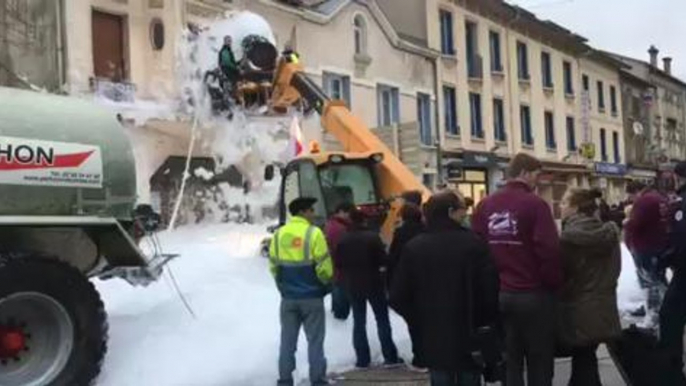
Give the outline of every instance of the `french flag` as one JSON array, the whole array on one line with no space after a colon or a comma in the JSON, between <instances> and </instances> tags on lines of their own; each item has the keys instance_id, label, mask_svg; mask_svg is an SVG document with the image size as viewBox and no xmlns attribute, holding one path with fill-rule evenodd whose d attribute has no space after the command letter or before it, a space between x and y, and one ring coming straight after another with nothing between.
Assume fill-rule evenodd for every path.
<instances>
[{"instance_id":1,"label":"french flag","mask_svg":"<svg viewBox=\"0 0 686 386\"><path fill-rule=\"evenodd\" d=\"M302 132L298 120L294 115L290 127L290 148L292 157L296 157L303 153L304 149Z\"/></svg>"}]
</instances>

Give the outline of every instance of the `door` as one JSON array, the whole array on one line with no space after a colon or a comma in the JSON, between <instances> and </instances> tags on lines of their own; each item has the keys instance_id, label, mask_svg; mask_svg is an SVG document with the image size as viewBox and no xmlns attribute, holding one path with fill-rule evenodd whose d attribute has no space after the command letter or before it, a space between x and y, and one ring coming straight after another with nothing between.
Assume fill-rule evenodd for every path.
<instances>
[{"instance_id":1,"label":"door","mask_svg":"<svg viewBox=\"0 0 686 386\"><path fill-rule=\"evenodd\" d=\"M95 77L108 79L115 82L120 82L126 80L127 76L124 50L125 46L124 35L124 17L93 10L92 13L92 39L93 49L94 71Z\"/></svg>"}]
</instances>

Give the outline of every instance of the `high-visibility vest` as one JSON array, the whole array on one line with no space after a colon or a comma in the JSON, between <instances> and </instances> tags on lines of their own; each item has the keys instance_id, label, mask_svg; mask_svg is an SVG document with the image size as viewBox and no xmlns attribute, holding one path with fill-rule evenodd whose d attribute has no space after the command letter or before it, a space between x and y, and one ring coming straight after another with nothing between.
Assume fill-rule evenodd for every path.
<instances>
[{"instance_id":1,"label":"high-visibility vest","mask_svg":"<svg viewBox=\"0 0 686 386\"><path fill-rule=\"evenodd\" d=\"M292 218L290 222L279 229L275 233L270 246L270 268L284 297L291 298L306 298L322 296L326 294L326 286L330 282L333 275L333 267L324 235L320 229L310 224L306 219L297 216Z\"/></svg>"}]
</instances>

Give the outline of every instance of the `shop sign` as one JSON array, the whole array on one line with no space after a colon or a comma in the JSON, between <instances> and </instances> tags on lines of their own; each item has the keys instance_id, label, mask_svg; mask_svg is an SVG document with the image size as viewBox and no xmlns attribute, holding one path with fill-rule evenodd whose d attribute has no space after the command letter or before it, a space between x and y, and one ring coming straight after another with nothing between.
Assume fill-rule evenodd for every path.
<instances>
[{"instance_id":1,"label":"shop sign","mask_svg":"<svg viewBox=\"0 0 686 386\"><path fill-rule=\"evenodd\" d=\"M463 152L463 163L465 166L478 167L488 167L496 165L496 160L494 154L490 153L480 152Z\"/></svg>"},{"instance_id":2,"label":"shop sign","mask_svg":"<svg viewBox=\"0 0 686 386\"><path fill-rule=\"evenodd\" d=\"M600 163L595 163L595 170L597 174L611 175L620 176L624 176L627 171L626 165L622 164L607 163L603 162L598 162Z\"/></svg>"},{"instance_id":3,"label":"shop sign","mask_svg":"<svg viewBox=\"0 0 686 386\"><path fill-rule=\"evenodd\" d=\"M596 152L595 144L591 143L584 143L580 145L580 154L585 158L589 160L591 160L595 158Z\"/></svg>"},{"instance_id":4,"label":"shop sign","mask_svg":"<svg viewBox=\"0 0 686 386\"><path fill-rule=\"evenodd\" d=\"M461 165L456 162L452 162L446 165L446 170L447 178L452 180L453 179L461 179L463 175L463 171Z\"/></svg>"}]
</instances>

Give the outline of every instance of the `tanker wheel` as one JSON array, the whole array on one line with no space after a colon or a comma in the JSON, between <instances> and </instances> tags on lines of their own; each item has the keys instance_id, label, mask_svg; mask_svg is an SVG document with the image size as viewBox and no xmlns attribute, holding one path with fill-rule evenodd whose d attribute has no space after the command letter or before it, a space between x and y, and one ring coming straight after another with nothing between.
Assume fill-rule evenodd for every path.
<instances>
[{"instance_id":1,"label":"tanker wheel","mask_svg":"<svg viewBox=\"0 0 686 386\"><path fill-rule=\"evenodd\" d=\"M55 260L26 258L28 259L0 259L0 386L90 386L99 373L106 350L107 332L106 315L103 304L95 288L81 272L69 265Z\"/></svg>"}]
</instances>

